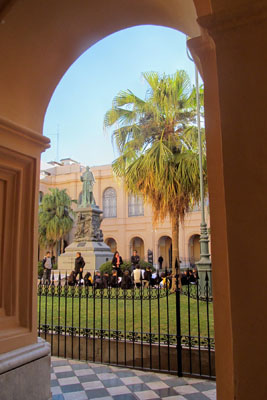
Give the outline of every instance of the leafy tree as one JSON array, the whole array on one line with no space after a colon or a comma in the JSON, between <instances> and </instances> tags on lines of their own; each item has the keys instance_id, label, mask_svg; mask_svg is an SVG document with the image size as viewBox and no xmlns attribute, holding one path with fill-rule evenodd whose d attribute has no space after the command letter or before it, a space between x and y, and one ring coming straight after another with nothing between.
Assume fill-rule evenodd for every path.
<instances>
[{"instance_id":1,"label":"leafy tree","mask_svg":"<svg viewBox=\"0 0 267 400\"><path fill-rule=\"evenodd\" d=\"M57 188L51 188L49 193L45 194L39 207L39 242L42 247L49 247L53 252L53 248L58 241L62 242L61 243L61 254L63 251L64 237L71 229L73 225L73 220L71 216L73 212L71 206L72 201L68 194L67 195L66 189L60 190Z\"/></svg>"},{"instance_id":2,"label":"leafy tree","mask_svg":"<svg viewBox=\"0 0 267 400\"><path fill-rule=\"evenodd\" d=\"M143 77L149 86L145 99L141 99L129 90L120 92L113 100L112 107L105 115L104 122L104 128L113 128L112 140L119 153L118 157L113 163L113 170L116 176L123 178L127 190L134 194L142 194L145 200L153 206L154 224L170 215L172 224L173 264L177 258L179 264L179 222L183 220L185 214L200 198L199 166L196 133L196 111L195 102L196 92L191 87L190 80L186 72L181 70L172 75L160 75L155 72L143 73ZM204 177L206 182L206 163L204 158Z\"/></svg>"}]
</instances>

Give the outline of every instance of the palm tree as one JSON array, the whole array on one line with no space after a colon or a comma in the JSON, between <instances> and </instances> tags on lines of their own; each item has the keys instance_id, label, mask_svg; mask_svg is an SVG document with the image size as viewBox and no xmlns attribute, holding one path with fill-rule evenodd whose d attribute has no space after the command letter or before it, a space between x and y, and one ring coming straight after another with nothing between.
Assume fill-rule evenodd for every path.
<instances>
[{"instance_id":1,"label":"palm tree","mask_svg":"<svg viewBox=\"0 0 267 400\"><path fill-rule=\"evenodd\" d=\"M49 193L44 196L41 203L39 207L39 240L41 245L50 247L52 251L55 245L59 240L61 243L61 254L63 251L64 237L71 229L73 225L73 220L70 215L72 214L72 210L71 205L72 201L68 194L67 195L66 189L60 190L57 188L51 188Z\"/></svg>"},{"instance_id":2,"label":"palm tree","mask_svg":"<svg viewBox=\"0 0 267 400\"><path fill-rule=\"evenodd\" d=\"M113 141L119 153L118 157L113 163L113 169L116 176L123 178L127 190L134 194L142 194L145 200L152 205L154 220L154 224L170 215L172 224L173 264L177 258L179 266L179 223L192 205L199 202L200 194L198 154L195 137L196 132L195 121L196 116L195 103L195 89L191 87L189 78L185 71L178 71L172 75L160 75L154 72L142 74L149 87L145 100L136 96L129 90L120 92L113 100L112 108L105 114L104 127L115 127L112 134ZM206 171L204 159L204 172Z\"/></svg>"}]
</instances>

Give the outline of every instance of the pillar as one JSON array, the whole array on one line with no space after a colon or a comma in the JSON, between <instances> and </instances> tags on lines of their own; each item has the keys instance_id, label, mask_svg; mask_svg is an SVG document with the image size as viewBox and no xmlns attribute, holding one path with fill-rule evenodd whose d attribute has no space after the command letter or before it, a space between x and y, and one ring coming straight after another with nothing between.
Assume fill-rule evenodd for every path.
<instances>
[{"instance_id":1,"label":"pillar","mask_svg":"<svg viewBox=\"0 0 267 400\"><path fill-rule=\"evenodd\" d=\"M0 118L0 256L0 374L1 400L17 398L21 399L46 400L50 397L50 346L41 339L37 340L37 271L38 233L37 218L40 166L40 152L49 146L48 139L34 132ZM19 385L13 384L20 381Z\"/></svg>"},{"instance_id":2,"label":"pillar","mask_svg":"<svg viewBox=\"0 0 267 400\"><path fill-rule=\"evenodd\" d=\"M264 341L267 324L265 305L267 301L267 293L265 285L267 278L267 271L262 249L266 247L267 215L266 199L267 195L267 128L265 120L267 97L267 79L266 75L267 55L267 1L248 2L231 11L230 2L228 11L199 18L199 23L203 29L203 37L190 40L190 48L200 64L205 84L205 104L209 193L210 197L211 243L213 259L213 277L216 355L217 399L222 400L265 400L267 395L266 370L267 347Z\"/></svg>"}]
</instances>

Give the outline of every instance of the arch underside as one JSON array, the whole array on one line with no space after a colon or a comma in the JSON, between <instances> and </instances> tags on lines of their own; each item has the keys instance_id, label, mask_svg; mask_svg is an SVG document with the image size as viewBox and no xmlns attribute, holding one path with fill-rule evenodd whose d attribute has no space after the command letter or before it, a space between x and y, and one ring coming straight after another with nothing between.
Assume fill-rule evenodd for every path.
<instances>
[{"instance_id":1,"label":"arch underside","mask_svg":"<svg viewBox=\"0 0 267 400\"><path fill-rule=\"evenodd\" d=\"M41 133L45 113L51 97L58 83L66 71L80 55L98 41L115 32L129 27L148 24L165 26L179 30L192 37L198 36L201 32L196 21L197 17L193 0L133 0L129 3L122 0L103 0L99 2L90 2L86 0L78 0L74 2L70 0L39 0L0 2L0 36L1 58L4 62L0 64L0 91L1 95L0 100L1 117Z\"/></svg>"}]
</instances>

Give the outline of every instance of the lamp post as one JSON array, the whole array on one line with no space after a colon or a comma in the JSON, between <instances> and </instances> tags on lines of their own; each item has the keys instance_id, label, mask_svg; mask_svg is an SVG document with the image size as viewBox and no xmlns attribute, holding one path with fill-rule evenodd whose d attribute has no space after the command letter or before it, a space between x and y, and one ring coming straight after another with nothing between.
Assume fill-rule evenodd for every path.
<instances>
[{"instance_id":1,"label":"lamp post","mask_svg":"<svg viewBox=\"0 0 267 400\"><path fill-rule=\"evenodd\" d=\"M209 251L209 238L206 220L205 219L205 208L204 187L203 176L202 153L202 144L201 131L200 110L199 87L199 73L195 63L195 81L196 89L197 111L197 120L198 138L199 160L200 182L201 215L200 234L200 260L196 263L198 271L199 279L200 295L205 297L206 293L206 276L208 276L209 282L209 295L212 295L211 262ZM194 63L194 61L189 52L187 46L187 54L189 59Z\"/></svg>"}]
</instances>

